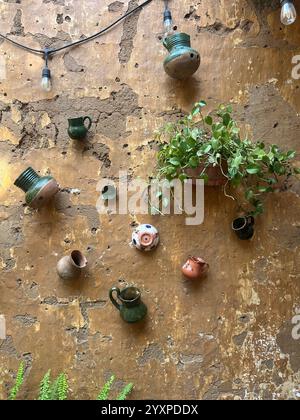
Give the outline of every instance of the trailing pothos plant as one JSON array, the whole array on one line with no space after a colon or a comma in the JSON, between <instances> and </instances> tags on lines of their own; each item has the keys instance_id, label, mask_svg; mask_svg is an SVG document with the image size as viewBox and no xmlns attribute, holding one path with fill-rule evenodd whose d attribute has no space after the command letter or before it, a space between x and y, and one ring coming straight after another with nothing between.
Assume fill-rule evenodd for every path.
<instances>
[{"instance_id":1,"label":"trailing pothos plant","mask_svg":"<svg viewBox=\"0 0 300 420\"><path fill-rule=\"evenodd\" d=\"M206 102L202 101L196 103L190 114L185 116L175 123L168 123L157 133L157 137L160 142L160 150L158 154L158 178L170 181L177 178L183 181L189 178L188 169L202 168L198 177L208 181L207 169L212 166L219 166L223 175L228 179L224 189L226 195L238 201L234 196L227 194L226 189L228 185L235 187L242 186L248 208L243 208L243 204L238 204L246 213L256 216L263 212L263 197L268 193L274 191L294 174L300 174L299 168L293 168L292 163L296 154L294 150L282 151L278 145L267 145L260 141L253 142L246 138L242 138L240 130L237 123L232 116L233 111L231 106L220 105L218 109L205 116L203 112Z\"/></svg>"}]
</instances>

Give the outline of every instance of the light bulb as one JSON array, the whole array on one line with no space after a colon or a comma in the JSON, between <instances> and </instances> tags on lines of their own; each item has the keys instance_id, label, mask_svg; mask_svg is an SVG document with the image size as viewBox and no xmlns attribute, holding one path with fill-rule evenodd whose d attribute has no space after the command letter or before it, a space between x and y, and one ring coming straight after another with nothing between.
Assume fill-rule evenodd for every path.
<instances>
[{"instance_id":1,"label":"light bulb","mask_svg":"<svg viewBox=\"0 0 300 420\"><path fill-rule=\"evenodd\" d=\"M43 70L42 74L42 78L41 85L42 89L47 92L50 92L52 88L51 77L51 73L49 68L47 67L46 66Z\"/></svg>"},{"instance_id":2,"label":"light bulb","mask_svg":"<svg viewBox=\"0 0 300 420\"><path fill-rule=\"evenodd\" d=\"M281 10L281 20L282 24L286 25L290 25L294 23L297 17L297 13L294 5L292 1L290 0L281 0L282 9Z\"/></svg>"}]
</instances>

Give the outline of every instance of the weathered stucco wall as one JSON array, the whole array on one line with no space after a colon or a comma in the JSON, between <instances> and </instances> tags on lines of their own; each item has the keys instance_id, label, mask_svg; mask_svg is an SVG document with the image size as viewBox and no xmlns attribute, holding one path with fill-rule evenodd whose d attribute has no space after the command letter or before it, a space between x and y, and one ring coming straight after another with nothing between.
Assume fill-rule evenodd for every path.
<instances>
[{"instance_id":1,"label":"weathered stucco wall","mask_svg":"<svg viewBox=\"0 0 300 420\"><path fill-rule=\"evenodd\" d=\"M146 177L153 171L155 152L152 132L165 121L189 110L197 99L207 99L210 108L221 102L232 101L238 118L254 136L300 151L300 110L299 81L291 79L292 57L300 52L300 21L288 28L280 25L278 0L203 1L171 0L174 18L180 29L192 35L194 45L201 53L202 63L197 75L186 84L167 78L161 66L165 53L160 41L163 1L154 0L152 4L105 35L87 45L56 56L50 63L55 87L48 96L39 89L42 59L0 41L1 58L6 64L6 77L0 81L0 199L0 242L1 248L0 311L7 319L7 339L0 342L0 397L5 397L20 360L26 361L26 385L22 398L35 398L40 378L50 367L55 374L64 369L70 377L73 398L94 398L99 388L112 372L122 380L136 383L132 398L298 398L300 377L300 342L292 339L292 318L300 309L299 247L300 243L300 184L296 180L289 191L269 197L265 214L258 223L255 239L241 244L230 230L230 221L235 215L234 204L215 189L206 192L205 223L198 227L185 227L183 217L161 217L99 216L95 207L97 199L96 184L101 176L118 177L118 169L127 170L130 175ZM26 44L37 47L60 45L66 41L89 35L118 17L139 1L53 0L5 0L0 2L1 31ZM23 205L24 195L12 183L29 164L42 173L51 172L63 187L53 205L39 212L31 211ZM109 287L128 282L137 284L143 291L149 310L148 322L141 327L124 325L108 299ZM59 258L76 248L85 252L89 261L89 271L81 281L66 286L58 277L54 269ZM144 256L130 248L131 223L145 221L154 223L161 231L161 246L154 254ZM188 283L181 278L180 267L189 253L203 256L212 265L207 279L197 284ZM90 114L94 122L89 140L80 146L67 137L67 117Z\"/></svg>"}]
</instances>

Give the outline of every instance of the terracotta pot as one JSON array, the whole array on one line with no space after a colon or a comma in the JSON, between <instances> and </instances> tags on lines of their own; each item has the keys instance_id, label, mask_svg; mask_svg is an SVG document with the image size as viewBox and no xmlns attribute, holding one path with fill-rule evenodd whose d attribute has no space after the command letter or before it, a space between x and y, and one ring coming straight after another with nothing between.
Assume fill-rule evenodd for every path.
<instances>
[{"instance_id":1,"label":"terracotta pot","mask_svg":"<svg viewBox=\"0 0 300 420\"><path fill-rule=\"evenodd\" d=\"M205 174L208 176L208 180L205 184L205 186L222 186L226 184L228 180L223 174L221 169L219 165L215 166L211 165L206 168ZM194 179L198 179L205 167L204 163L203 164L194 169L193 168L189 168L185 169L185 173L191 178ZM227 173L228 169L228 165L226 161L222 161L222 168L224 173Z\"/></svg>"},{"instance_id":2,"label":"terracotta pot","mask_svg":"<svg viewBox=\"0 0 300 420\"><path fill-rule=\"evenodd\" d=\"M202 258L190 256L182 268L182 272L186 278L191 279L191 280L198 279L205 275L207 272L209 268L209 264L206 263Z\"/></svg>"},{"instance_id":3,"label":"terracotta pot","mask_svg":"<svg viewBox=\"0 0 300 420\"><path fill-rule=\"evenodd\" d=\"M77 250L73 250L70 256L65 256L58 262L57 267L57 272L61 279L66 280L74 280L79 278L83 270L87 265L87 260L83 254Z\"/></svg>"}]
</instances>

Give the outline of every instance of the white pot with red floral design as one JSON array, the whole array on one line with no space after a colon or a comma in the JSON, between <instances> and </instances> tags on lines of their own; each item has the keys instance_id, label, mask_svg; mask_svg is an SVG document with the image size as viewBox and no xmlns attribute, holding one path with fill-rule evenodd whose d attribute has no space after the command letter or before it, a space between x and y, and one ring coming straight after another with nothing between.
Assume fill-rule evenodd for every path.
<instances>
[{"instance_id":1,"label":"white pot with red floral design","mask_svg":"<svg viewBox=\"0 0 300 420\"><path fill-rule=\"evenodd\" d=\"M138 249L142 251L150 251L154 249L158 246L160 240L158 231L153 225L147 224L141 224L133 231L132 238L132 245Z\"/></svg>"}]
</instances>

